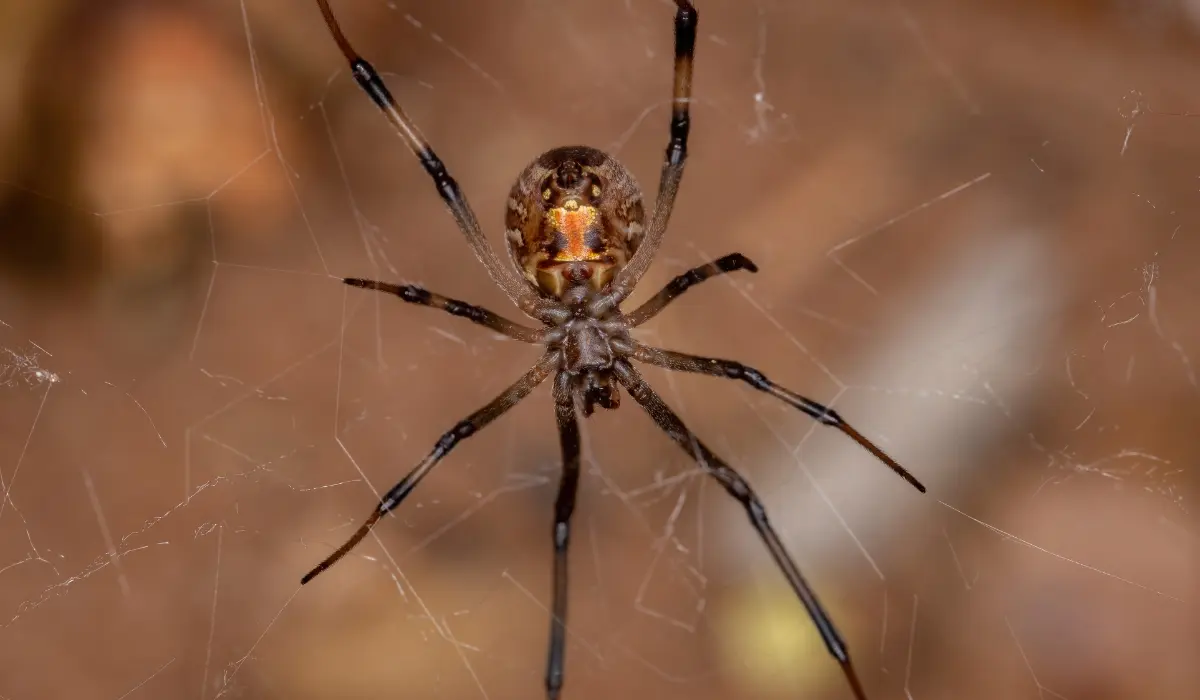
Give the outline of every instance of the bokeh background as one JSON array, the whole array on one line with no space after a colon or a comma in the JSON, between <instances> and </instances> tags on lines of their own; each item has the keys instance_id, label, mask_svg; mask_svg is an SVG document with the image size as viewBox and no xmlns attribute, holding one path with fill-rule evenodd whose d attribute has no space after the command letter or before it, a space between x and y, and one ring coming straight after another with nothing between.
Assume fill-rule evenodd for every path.
<instances>
[{"instance_id":1,"label":"bokeh background","mask_svg":"<svg viewBox=\"0 0 1200 700\"><path fill-rule=\"evenodd\" d=\"M419 167L348 76L313 3L276 0L46 2L2 4L0 48L0 698L541 698L558 447L545 389L461 447L350 557L301 590L298 577L338 545L439 434L521 374L537 352L452 318L338 284L348 275L414 282L515 315L472 257ZM710 378L646 373L689 423L758 486L778 527L847 638L871 698L1185 699L1200 696L1197 531L1200 400L1200 10L1194 2L808 2L704 0L697 53L692 154L670 233L635 302L684 269L733 250L755 259L763 271L706 282L649 325L643 338L669 347L737 358L837 409L930 485L922 497L852 445L749 389ZM843 680L740 513L630 403L589 421L573 558L566 698L850 698ZM376 65L463 185L495 242L511 178L542 149L579 141L611 150L652 187L665 143L670 78L671 2L355 0L333 3L351 39Z\"/></svg>"}]
</instances>

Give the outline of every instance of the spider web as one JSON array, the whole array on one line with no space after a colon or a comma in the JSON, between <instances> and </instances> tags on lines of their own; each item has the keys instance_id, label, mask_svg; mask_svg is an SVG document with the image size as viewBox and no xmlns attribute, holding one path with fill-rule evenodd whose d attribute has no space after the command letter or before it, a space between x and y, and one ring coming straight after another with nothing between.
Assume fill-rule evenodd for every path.
<instances>
[{"instance_id":1,"label":"spider web","mask_svg":"<svg viewBox=\"0 0 1200 700\"><path fill-rule=\"evenodd\" d=\"M45 4L9 22L0 141L4 243L0 335L0 697L540 698L549 623L552 507L560 457L546 386L451 454L401 508L335 568L301 589L298 578L351 534L376 501L453 423L509 385L536 358L536 351L449 316L339 284L348 275L415 283L517 317L470 253L421 170L345 71L314 5L273 0L197 3ZM760 265L691 290L640 335L663 347L737 359L836 409L926 483L923 497L842 437L740 384L647 370L649 379L701 437L748 477L849 644L871 698L1191 698L1197 693L1197 476L1200 126L1194 39L1177 29L1191 7L1159 2L1131 10L984 3L968 12L931 2L827 4L708 1L700 5L691 159L669 233L635 303L687 268L736 250ZM565 697L745 698L850 696L840 674L740 511L629 401L585 424L584 476L574 523ZM531 157L552 146L583 142L610 150L652 188L667 136L671 1L334 3L350 39L377 67L464 188L494 243L510 180Z\"/></svg>"}]
</instances>

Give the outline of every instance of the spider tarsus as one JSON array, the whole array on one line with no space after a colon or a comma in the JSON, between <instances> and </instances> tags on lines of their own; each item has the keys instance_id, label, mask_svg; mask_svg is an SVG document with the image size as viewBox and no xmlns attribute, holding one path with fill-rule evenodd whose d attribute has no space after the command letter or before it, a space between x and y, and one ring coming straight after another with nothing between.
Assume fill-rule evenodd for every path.
<instances>
[{"instance_id":1,"label":"spider tarsus","mask_svg":"<svg viewBox=\"0 0 1200 700\"><path fill-rule=\"evenodd\" d=\"M342 53L352 63L358 57L345 37L335 16L326 0L317 0L318 4L328 28Z\"/></svg>"},{"instance_id":2,"label":"spider tarsus","mask_svg":"<svg viewBox=\"0 0 1200 700\"><path fill-rule=\"evenodd\" d=\"M733 253L721 257L705 265L693 268L673 278L668 284L664 291L672 297L677 297L692 287L699 284L716 275L741 270L746 270L752 273L758 272L758 267L747 257L739 253Z\"/></svg>"},{"instance_id":3,"label":"spider tarsus","mask_svg":"<svg viewBox=\"0 0 1200 700\"><path fill-rule=\"evenodd\" d=\"M406 302L428 305L432 303L432 293L420 287L413 285L397 285L379 281L360 278L344 278L343 281L345 285L361 288L387 292L397 295ZM450 313L455 313L447 308Z\"/></svg>"},{"instance_id":4,"label":"spider tarsus","mask_svg":"<svg viewBox=\"0 0 1200 700\"><path fill-rule=\"evenodd\" d=\"M756 273L760 270L757 265L747 257L740 253L732 253L719 258L715 263L718 269L722 272L729 272L739 270L746 270L752 273Z\"/></svg>"},{"instance_id":5,"label":"spider tarsus","mask_svg":"<svg viewBox=\"0 0 1200 700\"><path fill-rule=\"evenodd\" d=\"M839 421L832 424L882 462L921 493L926 493L926 487L911 473L888 455L881 449L844 421L832 410L827 409L828 413Z\"/></svg>"},{"instance_id":6,"label":"spider tarsus","mask_svg":"<svg viewBox=\"0 0 1200 700\"><path fill-rule=\"evenodd\" d=\"M343 278L343 283L349 286L366 289L390 292L403 297L410 287L407 285L396 285L376 280L361 278Z\"/></svg>"},{"instance_id":7,"label":"spider tarsus","mask_svg":"<svg viewBox=\"0 0 1200 700\"><path fill-rule=\"evenodd\" d=\"M844 659L838 659L848 683L851 687L856 700L867 700L867 697L847 654Z\"/></svg>"},{"instance_id":8,"label":"spider tarsus","mask_svg":"<svg viewBox=\"0 0 1200 700\"><path fill-rule=\"evenodd\" d=\"M363 539L378 520L386 512L381 507L377 507L358 530L340 547L328 556L324 560L302 577L301 585L305 584L334 565Z\"/></svg>"}]
</instances>

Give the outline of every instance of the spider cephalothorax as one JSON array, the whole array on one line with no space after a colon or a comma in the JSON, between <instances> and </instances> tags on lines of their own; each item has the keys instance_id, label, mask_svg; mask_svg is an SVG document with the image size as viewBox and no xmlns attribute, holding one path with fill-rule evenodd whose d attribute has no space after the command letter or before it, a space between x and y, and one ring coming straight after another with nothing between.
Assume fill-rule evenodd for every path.
<instances>
[{"instance_id":1,"label":"spider cephalothorax","mask_svg":"<svg viewBox=\"0 0 1200 700\"><path fill-rule=\"evenodd\" d=\"M612 374L616 360L629 355L633 346L626 322L615 313L604 319L592 318L586 314L587 302L592 294L586 281L574 284L566 293L567 297L577 296L578 300L572 307L579 312L569 320L551 328L546 332L544 341L550 350L559 354L560 368L571 376L574 392L580 399L584 416L590 416L597 404L606 409L618 409L620 402L619 388Z\"/></svg>"},{"instance_id":2,"label":"spider cephalothorax","mask_svg":"<svg viewBox=\"0 0 1200 700\"><path fill-rule=\"evenodd\" d=\"M514 267L505 267L487 241L468 202L442 162L395 101L375 69L356 53L341 31L326 0L317 0L331 34L350 64L353 75L418 158L488 275L522 311L542 324L538 329L518 324L481 307L436 294L418 286L347 277L348 285L392 293L406 302L438 308L513 339L544 347L542 357L507 389L444 433L423 460L381 497L374 511L349 539L301 579L305 584L344 556L367 535L379 519L399 506L441 459L458 444L504 414L551 376L563 471L555 500L553 531L554 557L549 649L545 680L547 699L557 699L563 684L567 609L567 556L581 464L579 417L592 415L595 406L618 408L620 386L676 444L745 509L751 523L814 622L830 653L837 659L857 699L866 697L842 639L768 520L764 506L747 481L706 446L644 380L632 364L636 361L672 370L735 379L770 394L821 423L839 429L918 489L925 488L907 471L827 407L776 384L758 371L735 361L703 357L661 349L638 342L629 331L652 318L691 287L717 275L740 270L758 271L747 257L734 253L684 272L636 309L625 313L620 307L647 269L665 233L686 160L690 118L692 63L699 14L689 0L676 0L674 80L668 142L653 213L646 224L641 193L629 172L610 156L589 146L559 147L540 155L522 171L508 198L505 239Z\"/></svg>"},{"instance_id":3,"label":"spider cephalothorax","mask_svg":"<svg viewBox=\"0 0 1200 700\"><path fill-rule=\"evenodd\" d=\"M513 261L532 285L551 298L561 299L570 287L585 283L594 290L601 290L610 283L616 271L627 262L639 246L643 234L644 212L639 188L631 174L615 159L596 149L584 145L551 149L533 161L521 172L509 195L505 221L507 245Z\"/></svg>"}]
</instances>

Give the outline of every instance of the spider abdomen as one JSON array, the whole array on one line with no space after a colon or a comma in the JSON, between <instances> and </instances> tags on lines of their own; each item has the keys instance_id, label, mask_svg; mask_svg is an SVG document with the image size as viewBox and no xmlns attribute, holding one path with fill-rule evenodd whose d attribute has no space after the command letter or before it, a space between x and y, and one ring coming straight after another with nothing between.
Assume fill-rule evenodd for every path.
<instances>
[{"instance_id":1,"label":"spider abdomen","mask_svg":"<svg viewBox=\"0 0 1200 700\"><path fill-rule=\"evenodd\" d=\"M528 282L544 296L560 300L569 289L583 285L597 291L607 286L621 267L626 264L640 243L643 233L644 213L640 189L631 174L615 159L599 150L583 146L553 148L531 162L520 174L510 193L506 215L506 238L511 258Z\"/></svg>"}]
</instances>

